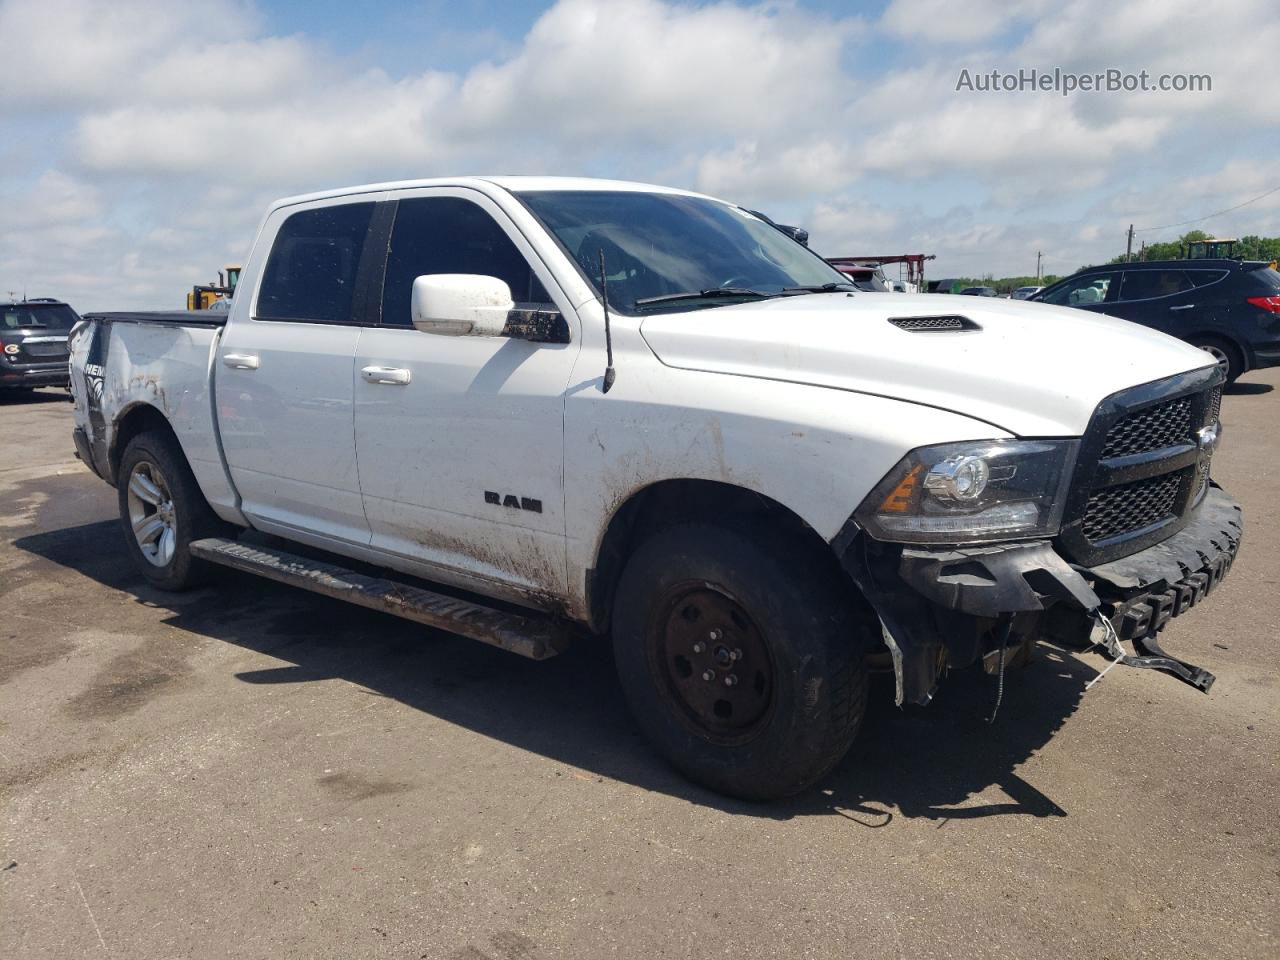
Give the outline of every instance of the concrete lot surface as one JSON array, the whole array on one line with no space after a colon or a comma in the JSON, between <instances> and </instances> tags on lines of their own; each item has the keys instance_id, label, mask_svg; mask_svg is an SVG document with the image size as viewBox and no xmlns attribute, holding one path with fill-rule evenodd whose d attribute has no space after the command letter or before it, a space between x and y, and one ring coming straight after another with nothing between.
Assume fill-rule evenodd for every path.
<instances>
[{"instance_id":1,"label":"concrete lot surface","mask_svg":"<svg viewBox=\"0 0 1280 960\"><path fill-rule=\"evenodd\" d=\"M1118 667L1086 692L1103 659L1042 653L1009 680L998 722L988 726L994 681L971 673L952 675L933 706L899 711L882 683L859 744L820 789L789 803L754 807L688 785L651 754L624 710L607 652L586 647L542 664L250 577L227 574L219 586L176 597L150 590L130 566L115 518L115 493L72 459L69 404L55 392L0 403L0 958L361 957L520 960L569 957L1274 958L1280 955L1280 670L1280 509L1280 375L1252 373L1224 401L1225 438L1214 476L1246 506L1243 553L1225 586L1167 630L1166 647L1218 674L1210 696L1162 675Z\"/></svg>"}]
</instances>

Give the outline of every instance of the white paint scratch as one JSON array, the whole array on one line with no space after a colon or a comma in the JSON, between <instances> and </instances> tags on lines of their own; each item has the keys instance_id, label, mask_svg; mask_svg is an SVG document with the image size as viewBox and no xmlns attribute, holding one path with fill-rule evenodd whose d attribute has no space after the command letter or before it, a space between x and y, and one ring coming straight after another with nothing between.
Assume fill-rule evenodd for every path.
<instances>
[{"instance_id":1,"label":"white paint scratch","mask_svg":"<svg viewBox=\"0 0 1280 960\"><path fill-rule=\"evenodd\" d=\"M110 954L102 934L99 925L86 897L78 878L73 877L77 890L94 928L104 953Z\"/></svg>"}]
</instances>

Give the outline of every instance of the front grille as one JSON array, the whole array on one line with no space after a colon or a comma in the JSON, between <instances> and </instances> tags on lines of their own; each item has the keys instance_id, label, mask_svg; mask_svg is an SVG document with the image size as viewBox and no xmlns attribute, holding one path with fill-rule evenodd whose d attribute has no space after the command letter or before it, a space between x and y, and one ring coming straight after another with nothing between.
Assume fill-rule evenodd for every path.
<instances>
[{"instance_id":1,"label":"front grille","mask_svg":"<svg viewBox=\"0 0 1280 960\"><path fill-rule=\"evenodd\" d=\"M1083 530L1086 539L1094 543L1157 524L1174 516L1179 492L1186 470L1099 490L1090 496L1084 517Z\"/></svg>"},{"instance_id":2,"label":"front grille","mask_svg":"<svg viewBox=\"0 0 1280 960\"><path fill-rule=\"evenodd\" d=\"M1098 406L1083 440L1058 542L1075 562L1090 565L1106 562L1145 549L1179 530L1199 503L1209 481L1211 448L1199 443L1200 429L1217 421L1221 403L1220 372L1211 368L1132 388L1110 396Z\"/></svg>"},{"instance_id":3,"label":"front grille","mask_svg":"<svg viewBox=\"0 0 1280 960\"><path fill-rule=\"evenodd\" d=\"M1101 458L1107 459L1152 451L1192 441L1191 418L1191 397L1181 397L1123 417L1108 432Z\"/></svg>"}]
</instances>

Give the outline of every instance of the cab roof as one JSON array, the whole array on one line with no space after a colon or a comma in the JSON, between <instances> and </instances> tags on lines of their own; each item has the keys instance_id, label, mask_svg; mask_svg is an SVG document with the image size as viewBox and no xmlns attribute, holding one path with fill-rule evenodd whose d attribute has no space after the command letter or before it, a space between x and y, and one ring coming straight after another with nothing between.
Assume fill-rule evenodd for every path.
<instances>
[{"instance_id":1,"label":"cab roof","mask_svg":"<svg viewBox=\"0 0 1280 960\"><path fill-rule=\"evenodd\" d=\"M649 192L702 197L706 195L671 187L639 182L595 178L548 176L463 176L405 180L350 186L283 198L272 204L272 209L302 203L348 196L431 187L470 187L482 190L495 185L510 192L537 191L570 191Z\"/></svg>"}]
</instances>

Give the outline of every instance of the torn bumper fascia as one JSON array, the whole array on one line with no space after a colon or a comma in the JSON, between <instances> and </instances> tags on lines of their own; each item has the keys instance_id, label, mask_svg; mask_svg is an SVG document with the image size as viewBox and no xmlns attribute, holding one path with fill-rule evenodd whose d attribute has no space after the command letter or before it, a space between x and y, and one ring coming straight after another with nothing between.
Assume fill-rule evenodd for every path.
<instances>
[{"instance_id":1,"label":"torn bumper fascia","mask_svg":"<svg viewBox=\"0 0 1280 960\"><path fill-rule=\"evenodd\" d=\"M1130 666L1164 670L1205 691L1213 683L1213 676L1164 652L1154 638L1170 619L1197 603L1225 576L1238 549L1243 528L1240 507L1216 485L1209 490L1193 521L1168 540L1125 558L1089 568L1069 564L1048 540L947 548L894 546L874 541L851 520L832 542L844 568L878 615L895 670L898 703L928 703L945 666L965 666L986 651L997 623L1012 618L1015 643L1048 636L1069 646L1088 647L1097 616L1109 618L1119 639L1132 641L1142 654L1128 657L1120 647L1103 644L1113 657Z\"/></svg>"},{"instance_id":2,"label":"torn bumper fascia","mask_svg":"<svg viewBox=\"0 0 1280 960\"><path fill-rule=\"evenodd\" d=\"M1157 634L1175 617L1182 614L1208 596L1229 573L1243 538L1243 509L1218 486L1211 485L1192 522L1170 538L1139 553L1086 569L1103 601L1100 613L1110 621L1115 633L1103 642L1112 658L1130 666L1162 670L1207 693L1215 679L1211 673L1168 654L1157 642ZM1118 643L1129 639L1143 656L1126 656Z\"/></svg>"}]
</instances>

